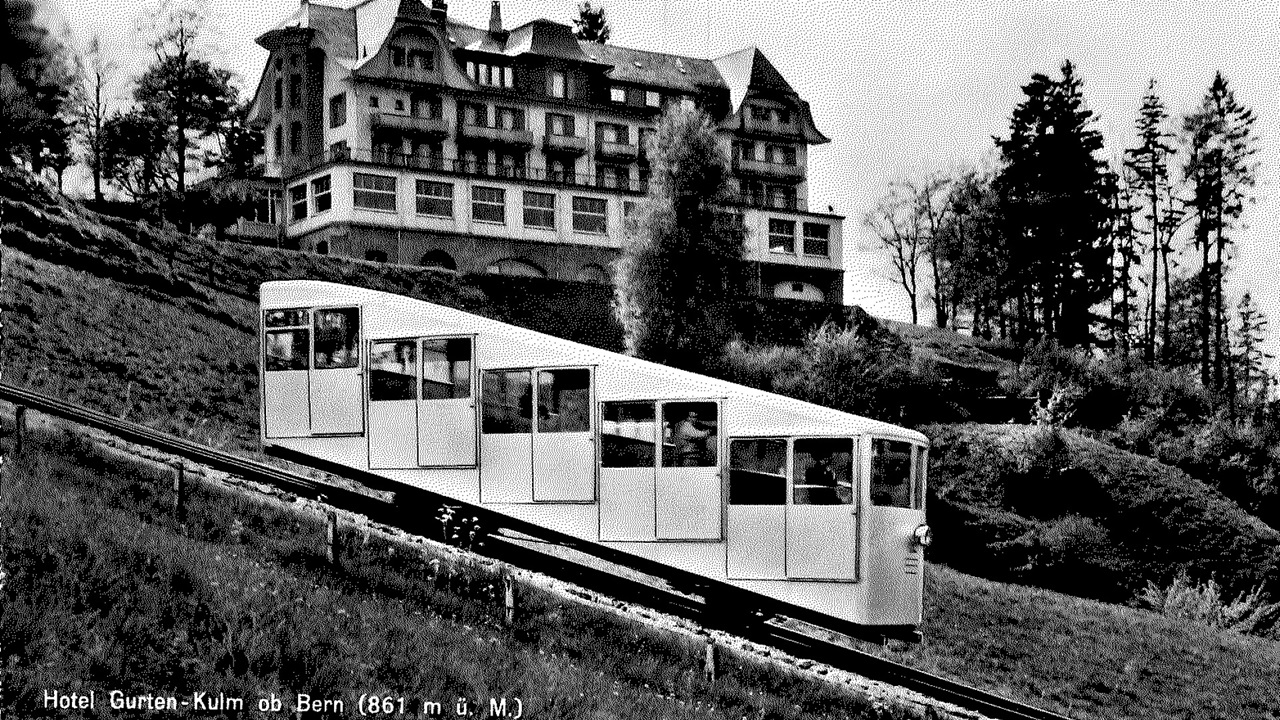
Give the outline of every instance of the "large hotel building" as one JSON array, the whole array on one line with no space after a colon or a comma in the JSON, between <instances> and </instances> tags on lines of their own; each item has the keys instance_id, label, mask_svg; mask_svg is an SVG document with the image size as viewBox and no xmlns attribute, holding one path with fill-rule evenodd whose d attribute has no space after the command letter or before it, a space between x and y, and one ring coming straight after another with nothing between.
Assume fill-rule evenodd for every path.
<instances>
[{"instance_id":1,"label":"large hotel building","mask_svg":"<svg viewBox=\"0 0 1280 720\"><path fill-rule=\"evenodd\" d=\"M622 243L624 219L644 197L649 169L645 142L668 105L703 108L718 124L736 184L732 208L747 230L748 253L760 295L842 302L842 217L807 210L807 147L829 141L816 127L808 106L758 49L750 48L714 59L697 59L576 40L570 26L542 19L504 30L499 0L492 0L490 26L478 29L451 19L442 0L368 0L348 9L302 1L298 10L256 41L270 52L251 110L251 122L266 133L265 169L272 186L255 219L263 230L279 225L289 244L306 250L384 262L605 283Z\"/></svg>"}]
</instances>

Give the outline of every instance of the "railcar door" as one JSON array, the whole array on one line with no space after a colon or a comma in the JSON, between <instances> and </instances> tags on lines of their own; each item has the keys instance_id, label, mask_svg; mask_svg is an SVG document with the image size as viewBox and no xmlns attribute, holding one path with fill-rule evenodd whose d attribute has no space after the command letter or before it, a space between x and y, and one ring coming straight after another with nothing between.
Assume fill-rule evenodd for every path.
<instances>
[{"instance_id":1,"label":"railcar door","mask_svg":"<svg viewBox=\"0 0 1280 720\"><path fill-rule=\"evenodd\" d=\"M311 351L311 325L309 308L266 310L263 317L263 410L265 437L270 438L307 437L310 433L310 397L309 374Z\"/></svg>"},{"instance_id":2,"label":"railcar door","mask_svg":"<svg viewBox=\"0 0 1280 720\"><path fill-rule=\"evenodd\" d=\"M662 435L662 450L656 478L656 532L658 540L718 540L722 538L722 509L723 499L720 465L723 450L720 430L721 404L718 400L668 401L659 404Z\"/></svg>"},{"instance_id":3,"label":"railcar door","mask_svg":"<svg viewBox=\"0 0 1280 720\"><path fill-rule=\"evenodd\" d=\"M654 401L602 402L601 412L600 483L599 507L601 540L624 541L652 541L656 539L656 510L655 506L658 433Z\"/></svg>"},{"instance_id":4,"label":"railcar door","mask_svg":"<svg viewBox=\"0 0 1280 720\"><path fill-rule=\"evenodd\" d=\"M373 469L412 468L417 466L418 383L417 364L418 340L383 340L370 342L369 365L370 371L368 417L369 468Z\"/></svg>"},{"instance_id":5,"label":"railcar door","mask_svg":"<svg viewBox=\"0 0 1280 720\"><path fill-rule=\"evenodd\" d=\"M533 437L533 501L570 502L589 502L595 500L595 478L596 458L593 420L592 373L591 368L565 368L561 369L538 369L536 395L538 416Z\"/></svg>"},{"instance_id":6,"label":"railcar door","mask_svg":"<svg viewBox=\"0 0 1280 720\"><path fill-rule=\"evenodd\" d=\"M472 466L476 464L477 440L473 337L450 337L446 338L425 338L421 341L422 373L421 397L417 409L417 463L422 466Z\"/></svg>"},{"instance_id":7,"label":"railcar door","mask_svg":"<svg viewBox=\"0 0 1280 720\"><path fill-rule=\"evenodd\" d=\"M794 579L857 580L857 478L858 456L855 441L849 438L802 438L793 441L791 484L792 490L786 510L786 575Z\"/></svg>"},{"instance_id":8,"label":"railcar door","mask_svg":"<svg viewBox=\"0 0 1280 720\"><path fill-rule=\"evenodd\" d=\"M532 417L533 399L532 370L486 370L482 375L481 389L482 401L482 417L480 441L481 462L480 491L481 501L485 503L527 503L533 501L532 444Z\"/></svg>"},{"instance_id":9,"label":"railcar door","mask_svg":"<svg viewBox=\"0 0 1280 720\"><path fill-rule=\"evenodd\" d=\"M905 441L882 439L871 439L869 496L870 504L866 509L868 542L866 568L871 616L869 622L880 624L916 624L920 622L923 570L922 548L914 542L914 530L924 523L924 449Z\"/></svg>"},{"instance_id":10,"label":"railcar door","mask_svg":"<svg viewBox=\"0 0 1280 720\"><path fill-rule=\"evenodd\" d=\"M313 361L310 376L310 425L312 434L361 434L364 430L364 388L359 359L360 347L360 309L355 307L319 308L312 311L314 332L313 343Z\"/></svg>"},{"instance_id":11,"label":"railcar door","mask_svg":"<svg viewBox=\"0 0 1280 720\"><path fill-rule=\"evenodd\" d=\"M786 499L788 488L788 440L780 438L732 439L729 445L729 494L726 515L727 577L731 579L784 579L786 575Z\"/></svg>"}]
</instances>

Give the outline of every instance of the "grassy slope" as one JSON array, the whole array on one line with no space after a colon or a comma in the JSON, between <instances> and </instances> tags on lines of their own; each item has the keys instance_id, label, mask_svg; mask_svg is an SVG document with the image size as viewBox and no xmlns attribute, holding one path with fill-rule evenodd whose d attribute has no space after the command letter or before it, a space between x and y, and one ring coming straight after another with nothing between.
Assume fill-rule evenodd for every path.
<instances>
[{"instance_id":1,"label":"grassy slope","mask_svg":"<svg viewBox=\"0 0 1280 720\"><path fill-rule=\"evenodd\" d=\"M1180 470L1066 431L1061 466L1055 474L1026 461L1035 454L1036 430L1022 425L963 425L925 428L936 444L931 460L931 521L942 531L935 556L954 566L988 577L1003 578L1105 599L1126 600L1149 580L1164 584L1182 567L1199 577L1215 576L1236 593L1261 583L1274 593L1280 589L1280 534Z\"/></svg>"},{"instance_id":2,"label":"grassy slope","mask_svg":"<svg viewBox=\"0 0 1280 720\"><path fill-rule=\"evenodd\" d=\"M3 703L18 717L37 717L45 688L75 691L119 689L132 694L218 692L246 698L246 708L267 693L346 699L346 717L356 717L355 700L362 692L393 693L452 706L456 698L523 697L528 717L606 718L877 717L869 700L774 665L748 662L725 668L723 680L713 685L702 679L700 642L623 619L597 608L570 603L536 588L521 589L521 616L511 628L501 624L493 571L440 549L398 547L376 536L363 538L347 532L341 570L332 570L319 559L324 527L316 513L258 501L202 483L192 488L184 530L167 514L166 474L101 451L71 433L33 433L33 450L9 462L1 511L8 581L0 616L0 636L9 662ZM435 552L449 569L432 581L428 558ZM180 711L171 717L208 717L201 712Z\"/></svg>"}]
</instances>

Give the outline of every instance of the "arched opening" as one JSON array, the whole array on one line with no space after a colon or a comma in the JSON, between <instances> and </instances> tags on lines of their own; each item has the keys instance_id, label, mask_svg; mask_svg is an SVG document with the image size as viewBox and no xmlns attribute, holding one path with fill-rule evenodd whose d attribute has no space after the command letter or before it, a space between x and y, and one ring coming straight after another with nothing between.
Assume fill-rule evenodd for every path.
<instances>
[{"instance_id":1,"label":"arched opening","mask_svg":"<svg viewBox=\"0 0 1280 720\"><path fill-rule=\"evenodd\" d=\"M375 249L366 251L365 256L365 260L376 262L387 262L388 258L387 253L382 250L377 250Z\"/></svg>"},{"instance_id":2,"label":"arched opening","mask_svg":"<svg viewBox=\"0 0 1280 720\"><path fill-rule=\"evenodd\" d=\"M315 248L315 253L322 255L328 255L330 252L329 242L323 240L316 243Z\"/></svg>"},{"instance_id":3,"label":"arched opening","mask_svg":"<svg viewBox=\"0 0 1280 720\"><path fill-rule=\"evenodd\" d=\"M796 281L777 282L773 289L774 297L815 301L821 302L825 300L825 293L820 289L811 283Z\"/></svg>"},{"instance_id":4,"label":"arched opening","mask_svg":"<svg viewBox=\"0 0 1280 720\"><path fill-rule=\"evenodd\" d=\"M582 282L598 284L610 284L610 279L609 274L602 266L595 264L586 264L577 273L577 281Z\"/></svg>"},{"instance_id":5,"label":"arched opening","mask_svg":"<svg viewBox=\"0 0 1280 720\"><path fill-rule=\"evenodd\" d=\"M428 252L423 255L419 264L424 267L446 269L444 270L456 271L457 267L455 260L450 254L440 249L436 249Z\"/></svg>"},{"instance_id":6,"label":"arched opening","mask_svg":"<svg viewBox=\"0 0 1280 720\"><path fill-rule=\"evenodd\" d=\"M529 277L547 278L546 272L541 268L528 261L514 258L506 258L490 264L486 270L490 274Z\"/></svg>"}]
</instances>

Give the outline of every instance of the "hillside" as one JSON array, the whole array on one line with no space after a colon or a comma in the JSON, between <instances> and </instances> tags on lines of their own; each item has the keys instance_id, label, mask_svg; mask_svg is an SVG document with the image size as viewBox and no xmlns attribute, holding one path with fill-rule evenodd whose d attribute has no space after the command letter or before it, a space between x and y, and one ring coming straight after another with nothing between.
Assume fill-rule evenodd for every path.
<instances>
[{"instance_id":1,"label":"hillside","mask_svg":"<svg viewBox=\"0 0 1280 720\"><path fill-rule=\"evenodd\" d=\"M1164 586L1182 568L1199 577L1214 577L1235 594L1261 585L1274 596L1280 593L1280 533L1240 509L1235 503L1179 470L1070 431L1062 431L1059 440L1046 431L1023 425L960 425L923 428L932 440L929 518L942 540L931 549L932 557L953 567L989 578L1019 582L1110 601L1126 602L1150 580Z\"/></svg>"}]
</instances>

